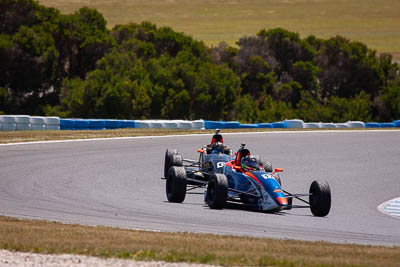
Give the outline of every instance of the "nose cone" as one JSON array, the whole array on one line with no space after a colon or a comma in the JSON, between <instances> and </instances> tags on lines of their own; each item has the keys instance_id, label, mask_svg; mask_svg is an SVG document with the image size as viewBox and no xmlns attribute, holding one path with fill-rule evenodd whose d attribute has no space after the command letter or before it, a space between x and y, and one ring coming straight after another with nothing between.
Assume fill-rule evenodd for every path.
<instances>
[{"instance_id":1,"label":"nose cone","mask_svg":"<svg viewBox=\"0 0 400 267\"><path fill-rule=\"evenodd\" d=\"M281 206L286 206L288 205L288 201L286 197L276 197L277 203Z\"/></svg>"}]
</instances>

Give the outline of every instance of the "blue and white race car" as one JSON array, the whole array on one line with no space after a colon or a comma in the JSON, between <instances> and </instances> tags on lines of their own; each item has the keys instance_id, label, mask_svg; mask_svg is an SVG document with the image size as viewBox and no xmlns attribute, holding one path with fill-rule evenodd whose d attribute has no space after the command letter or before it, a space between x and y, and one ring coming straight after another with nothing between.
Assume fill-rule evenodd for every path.
<instances>
[{"instance_id":1,"label":"blue and white race car","mask_svg":"<svg viewBox=\"0 0 400 267\"><path fill-rule=\"evenodd\" d=\"M260 211L275 212L306 207L299 205L293 205L293 198L309 206L313 215L322 217L328 215L331 205L331 194L329 184L325 181L313 181L307 194L292 194L282 189L279 174L283 169L277 168L273 171L270 163L264 164L256 157L251 155L243 143L236 154L226 153L228 149L219 142L213 142L208 147L197 150L200 154L199 161L185 160L174 150L166 150L166 162L164 168L165 173L167 198L171 202L183 202L188 191L204 187L204 201L211 209L222 209L229 204L236 204ZM308 201L303 198L308 197Z\"/></svg>"}]
</instances>

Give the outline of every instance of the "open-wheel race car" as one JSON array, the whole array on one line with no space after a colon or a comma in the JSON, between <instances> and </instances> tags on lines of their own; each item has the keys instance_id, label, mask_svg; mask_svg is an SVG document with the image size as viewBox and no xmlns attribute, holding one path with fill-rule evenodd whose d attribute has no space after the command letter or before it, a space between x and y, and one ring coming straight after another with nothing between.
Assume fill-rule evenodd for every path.
<instances>
[{"instance_id":1,"label":"open-wheel race car","mask_svg":"<svg viewBox=\"0 0 400 267\"><path fill-rule=\"evenodd\" d=\"M313 215L322 217L328 215L331 205L331 194L329 184L325 181L313 181L308 193L298 194L292 194L282 188L279 174L284 169L278 168L273 170L270 163L264 164L256 157L251 155L249 150L242 144L238 151L232 155L229 150L223 145L222 136L218 137L219 131L213 136L221 139L197 151L200 153L199 160L183 159L176 150L166 150L164 169L166 183L166 192L168 201L180 203L184 201L187 192L199 188L204 188L204 202L212 209L222 209L229 204L234 204L255 210L270 212L277 212L294 208L300 208L309 207ZM307 205L293 205L293 198Z\"/></svg>"},{"instance_id":2,"label":"open-wheel race car","mask_svg":"<svg viewBox=\"0 0 400 267\"><path fill-rule=\"evenodd\" d=\"M221 173L225 163L231 161L234 157L231 149L224 145L224 141L219 129L218 128L212 138L211 143L198 150L199 156L199 160L185 159L178 153L177 149L167 149L165 154L164 169L164 177L167 178L170 167L175 166L184 166L187 174L187 180L188 184L205 184L202 182L208 181L211 174L216 173ZM259 158L259 164L267 171L272 172L272 164L269 162L263 163ZM277 174L277 178L279 181L279 175Z\"/></svg>"}]
</instances>

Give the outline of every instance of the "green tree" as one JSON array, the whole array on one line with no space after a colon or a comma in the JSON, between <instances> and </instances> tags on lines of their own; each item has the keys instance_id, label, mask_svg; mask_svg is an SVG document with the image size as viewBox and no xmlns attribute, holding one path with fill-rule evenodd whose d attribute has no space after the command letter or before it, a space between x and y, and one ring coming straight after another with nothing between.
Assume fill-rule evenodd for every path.
<instances>
[{"instance_id":1,"label":"green tree","mask_svg":"<svg viewBox=\"0 0 400 267\"><path fill-rule=\"evenodd\" d=\"M136 57L135 53L127 53L123 50L115 49L99 61L98 68L88 74L85 80L77 79L70 79L65 82L62 92L62 102L66 110L70 110L72 116L103 118L131 118L135 116L142 118L150 116L150 100L152 83L149 80L149 76L146 72L142 61Z\"/></svg>"},{"instance_id":2,"label":"green tree","mask_svg":"<svg viewBox=\"0 0 400 267\"><path fill-rule=\"evenodd\" d=\"M327 110L324 110L323 107L315 97L311 95L311 92L302 90L304 91L301 91L301 100L297 103L296 108L296 117L303 120L307 122L315 122L324 121L328 122L331 115L327 114L326 115Z\"/></svg>"},{"instance_id":3,"label":"green tree","mask_svg":"<svg viewBox=\"0 0 400 267\"><path fill-rule=\"evenodd\" d=\"M0 6L0 59L2 63L0 67L0 85L7 90L10 101L7 112L12 113L43 114L42 107L58 105L61 86L63 79L77 77L84 78L87 72L94 69L96 62L115 44L106 27L106 22L100 13L93 9L83 8L71 15L61 15L59 11L53 8L49 8L39 5L37 1L27 0L1 0Z\"/></svg>"},{"instance_id":4,"label":"green tree","mask_svg":"<svg viewBox=\"0 0 400 267\"><path fill-rule=\"evenodd\" d=\"M7 110L8 102L8 94L6 90L2 87L0 87L0 115L6 112L3 111Z\"/></svg>"},{"instance_id":5,"label":"green tree","mask_svg":"<svg viewBox=\"0 0 400 267\"><path fill-rule=\"evenodd\" d=\"M237 99L236 105L236 114L235 119L240 121L244 123L254 123L258 116L258 109L256 108L258 104L254 98L247 94L246 94Z\"/></svg>"},{"instance_id":6,"label":"green tree","mask_svg":"<svg viewBox=\"0 0 400 267\"><path fill-rule=\"evenodd\" d=\"M338 122L343 122L355 120L366 121L371 121L372 117L372 102L369 95L368 95L363 91L359 92L361 93L351 98L341 98L333 96L331 97L328 105L325 105L325 108L330 110L331 117L330 115L329 121Z\"/></svg>"},{"instance_id":7,"label":"green tree","mask_svg":"<svg viewBox=\"0 0 400 267\"><path fill-rule=\"evenodd\" d=\"M271 96L266 96L264 100L261 104L261 106L259 112L258 111L257 121L264 122L269 122L280 121L294 117L294 112L290 105L290 104L287 103L282 101L278 101L274 100Z\"/></svg>"},{"instance_id":8,"label":"green tree","mask_svg":"<svg viewBox=\"0 0 400 267\"><path fill-rule=\"evenodd\" d=\"M385 87L383 91L381 96L377 100L380 113L379 114L379 119L382 121L388 121L399 120L400 118L400 82L399 84L391 86Z\"/></svg>"},{"instance_id":9,"label":"green tree","mask_svg":"<svg viewBox=\"0 0 400 267\"><path fill-rule=\"evenodd\" d=\"M57 31L54 33L56 42L56 47L60 54L60 60L58 68L58 76L60 81L66 77L70 78L77 77L84 78L86 73L94 69L96 62L106 54L115 45L115 41L109 34L109 32L106 28L106 22L101 13L94 9L83 7L71 15L60 16Z\"/></svg>"},{"instance_id":10,"label":"green tree","mask_svg":"<svg viewBox=\"0 0 400 267\"><path fill-rule=\"evenodd\" d=\"M272 72L269 65L259 56L251 56L249 63L245 68L241 76L242 83L241 83L243 90L243 94L249 93L252 96L257 99L262 95L268 94L272 94L275 84L276 77L274 72Z\"/></svg>"},{"instance_id":11,"label":"green tree","mask_svg":"<svg viewBox=\"0 0 400 267\"><path fill-rule=\"evenodd\" d=\"M238 69L237 63L235 61L236 56L238 55L238 51L239 51L236 47L232 47L228 45L228 44L224 42L220 42L218 46L216 47L212 47L211 50L212 56L217 64L222 65L220 64L224 64L228 67L234 71Z\"/></svg>"},{"instance_id":12,"label":"green tree","mask_svg":"<svg viewBox=\"0 0 400 267\"><path fill-rule=\"evenodd\" d=\"M298 61L310 62L314 62L314 58L315 52L311 45L308 42L301 39L298 33L290 32L281 28L277 28L266 31L268 30L262 29L264 30L259 31L258 36L265 38L268 49L271 51L272 56L276 59L280 66L275 70L278 76L278 80L282 76L284 72L288 72L294 63Z\"/></svg>"},{"instance_id":13,"label":"green tree","mask_svg":"<svg viewBox=\"0 0 400 267\"><path fill-rule=\"evenodd\" d=\"M301 92L303 89L303 87L299 82L295 81L291 81L280 86L277 93L277 96L279 100L287 103L290 103L293 108L296 104L297 104L301 97Z\"/></svg>"},{"instance_id":14,"label":"green tree","mask_svg":"<svg viewBox=\"0 0 400 267\"><path fill-rule=\"evenodd\" d=\"M85 92L84 85L85 85L84 81L79 78L74 78L76 79L65 80L61 93L61 103L65 108L67 116L76 117L84 117L83 115L87 112L86 108L84 104L84 96Z\"/></svg>"},{"instance_id":15,"label":"green tree","mask_svg":"<svg viewBox=\"0 0 400 267\"><path fill-rule=\"evenodd\" d=\"M21 26L18 31L12 37L12 46L7 45L0 48L1 52L6 68L4 75L5 79L1 81L1 85L9 90L11 103L9 113L18 113L23 111L29 114L34 114L40 112L38 103L45 102L47 98L53 94L49 90L54 81L57 62L59 54L54 45L54 41L51 35L44 30L42 26L35 26L31 27Z\"/></svg>"},{"instance_id":16,"label":"green tree","mask_svg":"<svg viewBox=\"0 0 400 267\"><path fill-rule=\"evenodd\" d=\"M193 111L194 115L193 118L200 119L200 118L212 120L226 119L224 120L232 119L233 104L240 94L240 80L232 71L222 66L218 66L209 62L202 64L199 68L199 74L196 78L196 92L194 95Z\"/></svg>"},{"instance_id":17,"label":"green tree","mask_svg":"<svg viewBox=\"0 0 400 267\"><path fill-rule=\"evenodd\" d=\"M203 42L194 40L191 37L184 34L173 31L170 27L163 27L157 28L157 26L149 22L143 22L139 24L132 23L128 25L118 25L114 27L111 34L115 39L118 44L122 44L125 41L133 38L145 43L150 43L154 45L155 51L158 58L164 54L174 57L177 56L180 51L186 50L195 57L199 57L205 59L209 57L209 49L205 46Z\"/></svg>"},{"instance_id":18,"label":"green tree","mask_svg":"<svg viewBox=\"0 0 400 267\"><path fill-rule=\"evenodd\" d=\"M298 62L294 63L291 71L291 74L294 80L299 83L304 90L306 90L310 91L312 95L317 96L321 95L320 94L320 87L318 78L318 74L321 73L321 69L316 66L311 62L297 61ZM296 104L299 99L300 95L298 92Z\"/></svg>"},{"instance_id":19,"label":"green tree","mask_svg":"<svg viewBox=\"0 0 400 267\"><path fill-rule=\"evenodd\" d=\"M384 85L384 73L378 62L375 51L367 48L367 46L359 42L353 42L338 35L337 37L326 40L321 48L317 61L317 66L322 70L319 76L320 84L322 91L322 97L338 96L339 97L352 97L358 94L363 90L373 97L377 95Z\"/></svg>"},{"instance_id":20,"label":"green tree","mask_svg":"<svg viewBox=\"0 0 400 267\"><path fill-rule=\"evenodd\" d=\"M38 23L37 13L40 9L38 2L33 0L0 0L0 33L5 34L12 35L17 32L20 26L31 26Z\"/></svg>"},{"instance_id":21,"label":"green tree","mask_svg":"<svg viewBox=\"0 0 400 267\"><path fill-rule=\"evenodd\" d=\"M180 52L175 58L171 58L163 71L164 75L159 75L156 83L161 86L163 83L167 93L165 97L167 105L162 108L162 117L167 118L176 118L181 117L189 119L196 119L200 118L207 119L215 119L227 118L233 102L240 91L239 80L233 72L222 66L217 66L216 64L193 57L190 52L185 50Z\"/></svg>"},{"instance_id":22,"label":"green tree","mask_svg":"<svg viewBox=\"0 0 400 267\"><path fill-rule=\"evenodd\" d=\"M299 118L309 122L344 122L352 120L370 121L372 118L372 112L373 104L370 98L370 96L363 91L354 97L350 98L342 98L334 96L330 97L330 99L322 104L317 101L308 91L302 91L301 95L301 99L297 105L296 110L296 114Z\"/></svg>"}]
</instances>

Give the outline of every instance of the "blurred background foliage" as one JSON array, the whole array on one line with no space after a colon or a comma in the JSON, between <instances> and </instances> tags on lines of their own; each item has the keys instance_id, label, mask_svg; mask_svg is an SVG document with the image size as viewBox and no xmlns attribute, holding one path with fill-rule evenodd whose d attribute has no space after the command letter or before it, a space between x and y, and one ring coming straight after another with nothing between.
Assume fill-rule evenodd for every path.
<instances>
[{"instance_id":1,"label":"blurred background foliage","mask_svg":"<svg viewBox=\"0 0 400 267\"><path fill-rule=\"evenodd\" d=\"M238 120L242 122L269 122L292 118L298 118L307 121L343 122L349 120L374 121L390 121L400 118L400 66L394 63L390 54L378 54L364 44L338 36L327 39L319 39L312 35L302 39L299 34L282 29L261 29L257 35L240 38L234 47L222 42L216 47L208 47L201 41L167 27L159 27L149 22L139 24L117 25L111 30L107 29L104 17L97 10L84 7L72 14L65 15L53 8L44 7L34 0L0 0L0 108L0 114L56 115L62 117L140 119L181 119Z\"/></svg>"}]
</instances>

